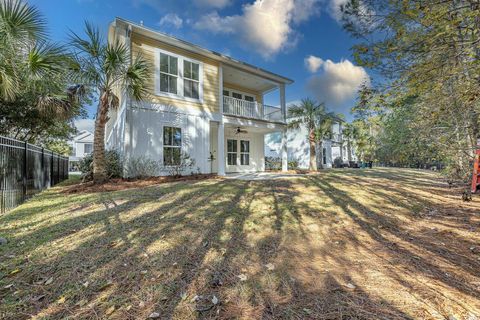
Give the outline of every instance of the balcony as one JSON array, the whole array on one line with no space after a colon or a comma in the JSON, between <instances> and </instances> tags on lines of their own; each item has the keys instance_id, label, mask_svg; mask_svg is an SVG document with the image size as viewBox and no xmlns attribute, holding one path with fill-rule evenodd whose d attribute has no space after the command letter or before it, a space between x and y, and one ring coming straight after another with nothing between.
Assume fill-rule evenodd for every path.
<instances>
[{"instance_id":1,"label":"balcony","mask_svg":"<svg viewBox=\"0 0 480 320\"><path fill-rule=\"evenodd\" d=\"M266 105L257 102L253 102L235 98L227 96L223 96L223 114L228 115L242 117L252 119L262 120L274 122L279 122L284 123L284 118L282 112L280 108Z\"/></svg>"}]
</instances>

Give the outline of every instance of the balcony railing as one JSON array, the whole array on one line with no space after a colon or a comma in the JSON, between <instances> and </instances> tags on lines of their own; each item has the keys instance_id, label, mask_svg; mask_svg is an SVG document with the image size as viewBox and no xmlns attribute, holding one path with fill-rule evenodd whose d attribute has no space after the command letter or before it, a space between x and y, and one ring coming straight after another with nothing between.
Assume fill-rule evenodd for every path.
<instances>
[{"instance_id":1,"label":"balcony railing","mask_svg":"<svg viewBox=\"0 0 480 320\"><path fill-rule=\"evenodd\" d=\"M284 122L284 118L280 108L266 105L257 102L253 102L235 98L227 96L223 96L223 110L224 114L229 115L237 116L246 118L257 119L275 122Z\"/></svg>"}]
</instances>

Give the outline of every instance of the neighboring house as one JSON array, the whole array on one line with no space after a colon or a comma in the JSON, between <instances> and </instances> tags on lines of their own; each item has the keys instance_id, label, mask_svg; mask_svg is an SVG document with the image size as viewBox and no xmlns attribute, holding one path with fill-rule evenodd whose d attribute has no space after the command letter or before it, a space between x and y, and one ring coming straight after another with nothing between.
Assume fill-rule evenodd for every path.
<instances>
[{"instance_id":1,"label":"neighboring house","mask_svg":"<svg viewBox=\"0 0 480 320\"><path fill-rule=\"evenodd\" d=\"M125 44L131 51L133 56L140 54L149 61L153 67L151 78L150 96L147 101L137 102L120 93L120 108L110 111L106 131L106 148L117 150L124 156L127 169L129 160L144 157L158 161L164 167L180 163L182 153L187 154L195 160L195 172L208 173L213 172L222 175L228 172L241 172L264 171L264 136L269 133L278 132L283 134L282 145L283 169L287 170L285 107L285 86L294 82L284 77L148 28L117 18L109 27L109 41L118 41ZM264 94L278 90L280 107L273 107L263 104ZM151 174L165 174L164 169Z\"/></svg>"},{"instance_id":2,"label":"neighboring house","mask_svg":"<svg viewBox=\"0 0 480 320\"><path fill-rule=\"evenodd\" d=\"M83 159L87 155L93 152L93 133L86 130L82 130L75 136L71 140L67 142L71 148L71 152L69 158L69 171L78 171L78 167L79 161Z\"/></svg>"},{"instance_id":3,"label":"neighboring house","mask_svg":"<svg viewBox=\"0 0 480 320\"><path fill-rule=\"evenodd\" d=\"M323 139L321 146L317 144L316 148L317 168L332 168L334 164L334 160L338 158L342 159L342 164L348 164L348 161L358 161L356 156L352 140L350 143L350 159L347 150L347 142L342 133L342 126L343 120L339 119L332 125L332 135L330 139ZM302 125L296 129L288 129L287 134L287 145L288 161L297 161L300 169L308 169L309 165L310 149L308 139L308 131L306 127ZM279 140L280 135L271 134L266 137L266 147L265 154L268 156L277 157L280 155Z\"/></svg>"}]
</instances>

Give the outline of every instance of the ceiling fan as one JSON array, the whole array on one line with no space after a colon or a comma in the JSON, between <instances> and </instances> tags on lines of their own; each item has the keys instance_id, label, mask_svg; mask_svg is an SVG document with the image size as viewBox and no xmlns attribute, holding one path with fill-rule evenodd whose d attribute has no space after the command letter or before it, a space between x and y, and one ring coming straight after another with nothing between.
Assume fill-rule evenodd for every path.
<instances>
[{"instance_id":1,"label":"ceiling fan","mask_svg":"<svg viewBox=\"0 0 480 320\"><path fill-rule=\"evenodd\" d=\"M247 132L249 131L241 129L241 127L237 127L235 134L245 133L249 133Z\"/></svg>"}]
</instances>

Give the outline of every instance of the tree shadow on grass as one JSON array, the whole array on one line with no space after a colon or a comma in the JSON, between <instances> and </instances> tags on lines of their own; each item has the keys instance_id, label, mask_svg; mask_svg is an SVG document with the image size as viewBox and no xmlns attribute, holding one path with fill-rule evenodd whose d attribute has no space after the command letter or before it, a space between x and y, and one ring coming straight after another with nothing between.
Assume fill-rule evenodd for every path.
<instances>
[{"instance_id":1,"label":"tree shadow on grass","mask_svg":"<svg viewBox=\"0 0 480 320\"><path fill-rule=\"evenodd\" d=\"M330 183L324 180L316 178L310 178L310 183L318 187L330 198L368 234L374 239L385 247L390 249L394 255L401 259L404 267L414 272L436 280L447 286L459 291L474 298L480 296L480 290L472 284L466 283L459 277L448 276L447 270L443 270L437 265L422 255L415 254L404 246L401 246L385 237L382 232L387 232L395 237L421 249L437 255L441 255L441 258L447 260L453 265L465 272L478 276L478 271L480 266L478 262L463 257L459 254L451 251L428 239L422 238L422 236L405 232L402 224L395 220L394 218L387 215L380 215L365 206L340 189L336 188ZM379 224L383 226L388 226L379 233L378 226ZM463 241L461 238L457 241Z\"/></svg>"}]
</instances>

